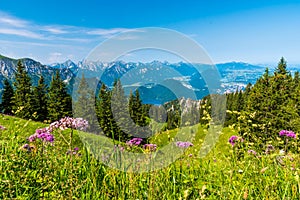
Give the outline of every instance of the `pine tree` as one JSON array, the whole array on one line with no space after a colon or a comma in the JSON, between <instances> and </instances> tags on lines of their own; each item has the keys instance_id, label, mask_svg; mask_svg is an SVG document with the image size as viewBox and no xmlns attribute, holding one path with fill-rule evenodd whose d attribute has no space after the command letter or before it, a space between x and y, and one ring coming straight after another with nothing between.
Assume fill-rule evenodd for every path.
<instances>
[{"instance_id":1,"label":"pine tree","mask_svg":"<svg viewBox=\"0 0 300 200\"><path fill-rule=\"evenodd\" d=\"M15 79L16 79L14 84L15 88L15 91L13 99L13 111L17 117L28 119L32 118L33 110L32 106L34 103L33 99L32 88L31 79L27 73L24 66L23 65L19 59L17 66L17 71L15 75Z\"/></svg>"},{"instance_id":2,"label":"pine tree","mask_svg":"<svg viewBox=\"0 0 300 200\"><path fill-rule=\"evenodd\" d=\"M12 100L14 95L14 90L12 86L6 78L4 81L4 88L2 96L2 103L0 105L0 111L5 114L12 114L13 102Z\"/></svg>"},{"instance_id":3,"label":"pine tree","mask_svg":"<svg viewBox=\"0 0 300 200\"><path fill-rule=\"evenodd\" d=\"M68 116L72 116L72 99L70 95L68 94L66 85L63 81L60 76L59 71L56 71L56 75L52 77L52 79L49 90L49 98L48 109L49 117L50 121L54 121L58 120L63 117Z\"/></svg>"},{"instance_id":4,"label":"pine tree","mask_svg":"<svg viewBox=\"0 0 300 200\"><path fill-rule=\"evenodd\" d=\"M83 74L78 88L77 90L78 96L77 100L74 104L74 116L82 118L88 121L89 122L89 126L88 131L95 131L98 126L98 122L96 118L95 111L95 96L93 92L85 78Z\"/></svg>"},{"instance_id":5,"label":"pine tree","mask_svg":"<svg viewBox=\"0 0 300 200\"><path fill-rule=\"evenodd\" d=\"M130 131L132 135L140 135L140 137L142 137L146 138L150 137L152 133L150 129L146 128L149 123L149 118L148 114L150 107L146 105L142 104L142 101L138 90L136 90L134 95L132 92L130 92L128 105L130 114L131 120L129 120L130 127Z\"/></svg>"},{"instance_id":6,"label":"pine tree","mask_svg":"<svg viewBox=\"0 0 300 200\"><path fill-rule=\"evenodd\" d=\"M290 73L286 69L286 62L282 57L275 70L274 75L270 75L267 68L266 71L262 77L257 80L256 84L252 87L248 93L246 103L243 114L242 112L243 117L241 121L241 134L253 141L260 141L264 143L276 138L279 131L283 129L292 130L295 124L293 119L297 119L299 116L294 108L295 106L291 98L294 92L293 87L293 79Z\"/></svg>"},{"instance_id":7,"label":"pine tree","mask_svg":"<svg viewBox=\"0 0 300 200\"><path fill-rule=\"evenodd\" d=\"M277 67L275 71L275 75L278 74L280 74L285 75L287 72L286 67L287 69L287 64L284 58L282 57L279 62Z\"/></svg>"},{"instance_id":8,"label":"pine tree","mask_svg":"<svg viewBox=\"0 0 300 200\"><path fill-rule=\"evenodd\" d=\"M112 117L110 107L110 95L108 90L104 83L102 84L100 89L98 98L96 100L96 112L99 123L100 126L103 132L106 136L111 138L113 137L113 133L111 127L112 127L111 124Z\"/></svg>"},{"instance_id":9,"label":"pine tree","mask_svg":"<svg viewBox=\"0 0 300 200\"><path fill-rule=\"evenodd\" d=\"M48 90L47 86L44 81L44 77L42 76L41 76L38 82L38 85L35 87L33 89L34 102L33 109L36 114L35 113L36 119L36 120L40 121L44 122L43 121L47 120L48 116L48 107L47 109L48 101Z\"/></svg>"},{"instance_id":10,"label":"pine tree","mask_svg":"<svg viewBox=\"0 0 300 200\"><path fill-rule=\"evenodd\" d=\"M111 102L111 109L113 114L113 118L117 125L117 127L114 131L114 135L118 137L114 139L118 139L123 141L130 138L135 129L135 124L132 122L128 106L128 102L121 84L121 80L117 80L114 84L114 87L112 91Z\"/></svg>"},{"instance_id":11,"label":"pine tree","mask_svg":"<svg viewBox=\"0 0 300 200\"><path fill-rule=\"evenodd\" d=\"M133 95L131 91L130 93L129 98L129 109L130 115L135 124L141 126L146 126L147 124L146 112L146 108L144 107L140 98L140 95L138 90L137 89Z\"/></svg>"}]
</instances>

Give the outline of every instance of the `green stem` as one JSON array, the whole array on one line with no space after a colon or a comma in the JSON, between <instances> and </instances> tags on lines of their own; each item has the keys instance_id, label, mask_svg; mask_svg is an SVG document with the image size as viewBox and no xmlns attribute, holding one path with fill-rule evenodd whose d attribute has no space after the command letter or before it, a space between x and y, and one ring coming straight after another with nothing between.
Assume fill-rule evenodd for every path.
<instances>
[{"instance_id":1,"label":"green stem","mask_svg":"<svg viewBox=\"0 0 300 200\"><path fill-rule=\"evenodd\" d=\"M73 194L73 190L72 185L73 185L72 183L73 179L72 181L73 168L72 159L73 155L72 142L73 134L73 130L71 127L70 138L69 144L70 156L70 166L71 170L70 177L70 191L71 193L70 198L72 199Z\"/></svg>"},{"instance_id":2,"label":"green stem","mask_svg":"<svg viewBox=\"0 0 300 200\"><path fill-rule=\"evenodd\" d=\"M44 166L42 166L41 173L43 181L42 182L42 196L44 200L44 183L45 181L44 176L45 178L44 173ZM42 147L41 152L41 156L40 154L42 161L43 165L44 163L44 156L43 158L44 150L44 143L45 142L41 141L41 149Z\"/></svg>"}]
</instances>

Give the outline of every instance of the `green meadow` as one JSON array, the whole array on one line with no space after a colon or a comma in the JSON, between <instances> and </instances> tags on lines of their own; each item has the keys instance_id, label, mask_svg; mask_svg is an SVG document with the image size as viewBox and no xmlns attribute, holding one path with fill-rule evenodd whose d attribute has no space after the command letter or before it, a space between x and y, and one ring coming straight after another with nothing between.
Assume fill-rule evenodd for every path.
<instances>
[{"instance_id":1,"label":"green meadow","mask_svg":"<svg viewBox=\"0 0 300 200\"><path fill-rule=\"evenodd\" d=\"M39 141L28 143L28 137L38 129L49 125L29 120L25 120L1 114L0 123L5 129L0 131L0 199L131 199L299 199L300 190L299 173L299 155L276 148L258 152L251 151L253 144L243 140L237 140L233 147L228 141L231 136L236 135L236 131L232 128L223 128L216 144L206 156L198 156L207 132L207 128L199 125L182 128L181 133L186 134L194 134L193 146L182 149L182 155L169 165L151 172L140 172L119 170L108 166L103 159L95 156L89 146L82 143L87 138L102 138L98 136L69 129L63 131L57 130L53 132L55 139L52 144ZM147 152L138 146L133 149L124 143L117 144L126 148L118 153L130 151L153 155L166 145L176 141L179 132L177 129L156 134L147 141L157 145L156 152ZM25 143L30 144L30 149L22 148ZM114 161L113 154L110 162Z\"/></svg>"}]
</instances>

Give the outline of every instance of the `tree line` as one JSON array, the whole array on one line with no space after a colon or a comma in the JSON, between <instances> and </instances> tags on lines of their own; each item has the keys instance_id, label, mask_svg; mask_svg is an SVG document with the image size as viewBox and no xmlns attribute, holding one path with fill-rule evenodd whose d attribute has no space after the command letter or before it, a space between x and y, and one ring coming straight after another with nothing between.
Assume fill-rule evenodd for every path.
<instances>
[{"instance_id":1,"label":"tree line","mask_svg":"<svg viewBox=\"0 0 300 200\"><path fill-rule=\"evenodd\" d=\"M12 85L6 78L4 81L4 88L2 96L2 102L0 105L0 111L5 114L14 115L21 118L26 119L32 119L38 121L48 121L50 122L58 120L62 117L67 116L72 116L72 99L70 95L67 90L67 85L63 81L60 76L59 70L57 70L55 75L53 76L49 87L45 84L43 75L41 75L39 80L37 86L33 86L32 81L30 77L26 71L24 66L21 61L18 61L17 68L15 75L15 80Z\"/></svg>"},{"instance_id":2,"label":"tree line","mask_svg":"<svg viewBox=\"0 0 300 200\"><path fill-rule=\"evenodd\" d=\"M287 63L285 59L281 58L273 74L270 73L268 67L262 76L258 78L254 85L248 84L244 91L237 91L226 95L227 111L226 115L225 126L235 126L240 135L255 144L263 145L277 139L279 131L283 130L289 130L300 133L300 96L299 71L292 74L287 70ZM208 96L202 100L201 113L210 112L211 100L211 96ZM206 123L209 122L202 119L202 123Z\"/></svg>"},{"instance_id":3,"label":"tree line","mask_svg":"<svg viewBox=\"0 0 300 200\"><path fill-rule=\"evenodd\" d=\"M138 90L130 92L129 96L126 96L122 86L120 80L116 80L112 88L108 88L105 84L100 82L96 93L90 89L88 82L83 75L77 90L78 95L77 99L72 102L72 97L68 93L67 86L61 78L58 69L48 87L45 83L42 75L36 87L32 85L30 78L21 62L18 62L17 69L15 76L15 82L11 85L8 80L4 80L4 89L0 109L2 113L14 115L21 118L28 119L33 119L39 121L54 121L66 116L79 116L89 121L90 125L90 130L97 130L98 126L106 136L119 140L125 141L138 134L142 134L146 137L151 136L150 132L143 132L141 128L149 125L153 121L164 124L162 130L171 129L188 125L193 125L199 123L205 125L209 124L211 120L212 104L212 99L222 103L224 96L226 99L226 109L225 126L236 126L241 136L254 142L259 141L267 142L276 139L278 132L283 129L296 131L300 132L300 104L300 96L299 71L292 75L287 69L287 64L284 58L281 59L272 75L267 68L262 76L257 81L254 85L248 84L245 90L223 95L217 94L212 94L203 98L200 102L200 107L194 105L186 112L182 112L182 107L179 100L175 100L162 105L156 106L147 104L143 104ZM74 108L72 113L72 103Z\"/></svg>"},{"instance_id":4,"label":"tree line","mask_svg":"<svg viewBox=\"0 0 300 200\"><path fill-rule=\"evenodd\" d=\"M15 81L11 84L6 78L4 81L4 90L2 94L2 101L0 108L1 113L12 115L25 119L32 119L36 121L47 122L52 122L60 119L66 116L72 116L81 117L89 121L90 125L89 130L98 130L99 125L104 134L111 138L125 141L138 133L138 127L143 127L149 125L149 113L150 105L142 104L138 90L130 93L129 97L126 96L122 87L120 80L116 80L112 89L110 89L104 84L100 84L100 88L96 96L90 88L88 83L83 75L81 79L77 91L77 98L72 102L72 97L68 92L67 84L61 79L59 70L57 70L48 87L44 81L44 77L41 75L37 85L34 86L30 77L26 71L25 67L20 60L17 65L17 69L15 75Z\"/></svg>"}]
</instances>

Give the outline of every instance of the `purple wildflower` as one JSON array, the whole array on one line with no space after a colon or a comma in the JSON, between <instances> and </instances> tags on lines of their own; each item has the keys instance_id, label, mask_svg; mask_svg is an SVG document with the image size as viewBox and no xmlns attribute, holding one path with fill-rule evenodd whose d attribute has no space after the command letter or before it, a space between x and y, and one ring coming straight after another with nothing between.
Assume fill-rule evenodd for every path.
<instances>
[{"instance_id":1,"label":"purple wildflower","mask_svg":"<svg viewBox=\"0 0 300 200\"><path fill-rule=\"evenodd\" d=\"M74 151L78 151L79 149L80 148L76 147L75 146Z\"/></svg>"},{"instance_id":2,"label":"purple wildflower","mask_svg":"<svg viewBox=\"0 0 300 200\"><path fill-rule=\"evenodd\" d=\"M182 148L187 148L191 146L192 146L194 145L190 142L186 142L178 141L177 143L176 141L176 146Z\"/></svg>"},{"instance_id":3,"label":"purple wildflower","mask_svg":"<svg viewBox=\"0 0 300 200\"><path fill-rule=\"evenodd\" d=\"M156 151L157 145L155 144L147 144L143 145L143 148L146 150L152 151Z\"/></svg>"},{"instance_id":4,"label":"purple wildflower","mask_svg":"<svg viewBox=\"0 0 300 200\"><path fill-rule=\"evenodd\" d=\"M48 133L42 133L37 137L43 140L45 142L50 142L50 143L54 142L54 136L52 134Z\"/></svg>"},{"instance_id":5,"label":"purple wildflower","mask_svg":"<svg viewBox=\"0 0 300 200\"><path fill-rule=\"evenodd\" d=\"M29 135L28 141L30 142L34 142L36 139L38 135L39 134L34 133L36 134L34 134L30 136Z\"/></svg>"},{"instance_id":6,"label":"purple wildflower","mask_svg":"<svg viewBox=\"0 0 300 200\"><path fill-rule=\"evenodd\" d=\"M238 142L239 137L234 135L230 137L228 141L232 146L234 146L236 142L237 140Z\"/></svg>"},{"instance_id":7,"label":"purple wildflower","mask_svg":"<svg viewBox=\"0 0 300 200\"><path fill-rule=\"evenodd\" d=\"M69 128L76 129L85 130L88 126L88 121L85 120L81 118L77 118L65 117L57 121L56 121L50 124L49 128L51 131L58 128L62 130L65 130Z\"/></svg>"},{"instance_id":8,"label":"purple wildflower","mask_svg":"<svg viewBox=\"0 0 300 200\"><path fill-rule=\"evenodd\" d=\"M136 146L140 145L143 139L141 138L134 138L130 140L125 143L129 146Z\"/></svg>"},{"instance_id":9,"label":"purple wildflower","mask_svg":"<svg viewBox=\"0 0 300 200\"><path fill-rule=\"evenodd\" d=\"M49 129L45 128L41 129L37 129L35 133L33 135L29 136L28 141L30 142L34 142L37 138L40 139L44 142L48 142L53 143L54 141L54 137L51 133Z\"/></svg>"},{"instance_id":10,"label":"purple wildflower","mask_svg":"<svg viewBox=\"0 0 300 200\"><path fill-rule=\"evenodd\" d=\"M248 154L256 155L258 153L256 151L252 150L248 150Z\"/></svg>"},{"instance_id":11,"label":"purple wildflower","mask_svg":"<svg viewBox=\"0 0 300 200\"><path fill-rule=\"evenodd\" d=\"M0 125L0 130L5 130L6 128L4 126Z\"/></svg>"},{"instance_id":12,"label":"purple wildflower","mask_svg":"<svg viewBox=\"0 0 300 200\"><path fill-rule=\"evenodd\" d=\"M122 146L119 147L120 151L124 151L126 149Z\"/></svg>"},{"instance_id":13,"label":"purple wildflower","mask_svg":"<svg viewBox=\"0 0 300 200\"><path fill-rule=\"evenodd\" d=\"M284 136L292 138L296 138L296 134L292 131L285 130L281 130L279 133L279 136Z\"/></svg>"},{"instance_id":14,"label":"purple wildflower","mask_svg":"<svg viewBox=\"0 0 300 200\"><path fill-rule=\"evenodd\" d=\"M287 131L286 130L282 130L279 132L279 136L285 136Z\"/></svg>"},{"instance_id":15,"label":"purple wildflower","mask_svg":"<svg viewBox=\"0 0 300 200\"><path fill-rule=\"evenodd\" d=\"M286 137L295 138L296 138L296 134L294 132L290 131L286 134Z\"/></svg>"}]
</instances>

